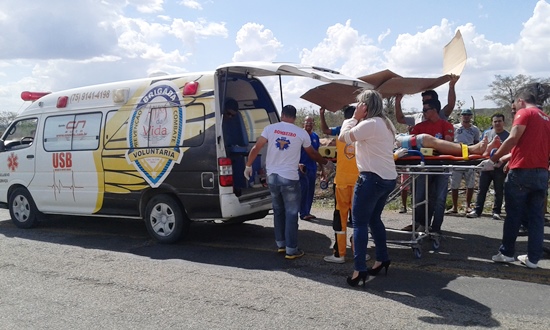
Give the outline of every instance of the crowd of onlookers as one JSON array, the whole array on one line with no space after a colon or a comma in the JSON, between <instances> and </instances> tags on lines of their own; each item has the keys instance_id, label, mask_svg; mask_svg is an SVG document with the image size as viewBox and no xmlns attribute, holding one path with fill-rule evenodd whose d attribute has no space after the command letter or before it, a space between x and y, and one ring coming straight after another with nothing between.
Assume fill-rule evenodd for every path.
<instances>
[{"instance_id":1,"label":"crowd of onlookers","mask_svg":"<svg viewBox=\"0 0 550 330\"><path fill-rule=\"evenodd\" d=\"M432 90L422 93L422 113L412 116L405 116L401 109L402 94L395 97L395 112L397 122L408 125L410 130L405 134L397 134L394 124L385 114L381 95L376 91L364 90L357 97L357 105L343 108L345 119L341 126L329 127L325 120L325 109L320 110L321 130L326 134L337 136L337 165L334 180L335 209L333 219L335 238L333 253L323 259L327 262L345 263L348 218L352 218L353 232L354 273L346 280L350 286L365 284L366 277L388 270L391 263L386 245L386 232L381 216L389 195L396 187L397 179L396 160L413 150L430 149L442 155L458 156L468 160L469 155L479 155L483 159L475 169L453 170L450 180L452 207L446 210L449 181L448 176L429 173L417 176L414 194L416 204L414 223L402 229L428 233L432 237L441 235L444 215L458 213L459 192L463 180L466 190L466 214L470 219L482 216L491 182L495 196L490 216L497 220L502 220L504 203L506 212L503 228L502 243L497 254L492 257L492 261L508 263L516 260L515 243L521 227L528 235L528 253L517 256L517 260L529 268L537 268L543 253L544 227L548 189L550 150L550 117L542 111L542 105L550 95L550 86L543 84L531 84L521 88L515 96L512 106L513 115L511 131L505 129L505 115L496 112L491 118L491 128L482 133L473 123L471 109L460 111L460 123L453 125L447 119L454 109L456 97L454 87L459 77L451 75L447 105L443 107L436 92ZM266 165L268 185L273 202L275 237L278 252L285 253L285 258L294 259L303 256L304 252L298 248L298 216L304 220L315 219L311 212L317 170L316 163L320 164L322 176L326 178L323 166L330 172L334 165L318 153L319 137L313 130L313 118L306 117L303 129L295 125L296 109L288 104L282 110L280 123L267 126L250 152L245 171L245 177L250 177L254 160L261 149L267 145ZM375 262L369 270L365 264L369 257L366 252L369 231L375 243ZM476 202L472 205L477 173L480 172ZM403 190L403 208L400 212L406 212L407 191Z\"/></svg>"}]
</instances>

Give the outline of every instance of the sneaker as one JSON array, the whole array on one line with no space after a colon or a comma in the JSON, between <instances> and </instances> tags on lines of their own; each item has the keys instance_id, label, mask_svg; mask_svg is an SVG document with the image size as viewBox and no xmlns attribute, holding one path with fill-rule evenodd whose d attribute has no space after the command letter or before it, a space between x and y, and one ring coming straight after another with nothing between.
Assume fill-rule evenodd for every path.
<instances>
[{"instance_id":1,"label":"sneaker","mask_svg":"<svg viewBox=\"0 0 550 330\"><path fill-rule=\"evenodd\" d=\"M534 269L538 267L538 264L530 262L527 256L528 255L519 255L517 259L528 268Z\"/></svg>"},{"instance_id":2,"label":"sneaker","mask_svg":"<svg viewBox=\"0 0 550 330\"><path fill-rule=\"evenodd\" d=\"M284 247L278 247L277 249L277 253L284 253L286 252L286 248Z\"/></svg>"},{"instance_id":3,"label":"sneaker","mask_svg":"<svg viewBox=\"0 0 550 330\"><path fill-rule=\"evenodd\" d=\"M333 255L328 255L330 256L326 256L323 258L325 262L341 264L345 263L345 258L343 257L337 257Z\"/></svg>"},{"instance_id":4,"label":"sneaker","mask_svg":"<svg viewBox=\"0 0 550 330\"><path fill-rule=\"evenodd\" d=\"M407 213L407 209L404 207L402 207L399 212L399 213L404 214L402 213Z\"/></svg>"},{"instance_id":5,"label":"sneaker","mask_svg":"<svg viewBox=\"0 0 550 330\"><path fill-rule=\"evenodd\" d=\"M476 213L476 211L474 210L472 211L468 213L467 213L466 217L469 218L476 218L480 216ZM493 217L494 219L494 214Z\"/></svg>"},{"instance_id":6,"label":"sneaker","mask_svg":"<svg viewBox=\"0 0 550 330\"><path fill-rule=\"evenodd\" d=\"M509 257L504 255L500 252L496 255L492 256L492 261L497 262L506 263L510 263L515 261L514 257Z\"/></svg>"},{"instance_id":7,"label":"sneaker","mask_svg":"<svg viewBox=\"0 0 550 330\"><path fill-rule=\"evenodd\" d=\"M446 210L445 213L446 214L458 214L458 211L451 208L451 209Z\"/></svg>"},{"instance_id":8,"label":"sneaker","mask_svg":"<svg viewBox=\"0 0 550 330\"><path fill-rule=\"evenodd\" d=\"M492 218L495 220L502 220L501 216L499 216L501 215L497 213L493 213Z\"/></svg>"},{"instance_id":9,"label":"sneaker","mask_svg":"<svg viewBox=\"0 0 550 330\"><path fill-rule=\"evenodd\" d=\"M285 259L293 260L294 259L300 258L300 257L304 256L305 253L301 250L299 249L298 248L294 254L288 254L288 252L285 256Z\"/></svg>"}]
</instances>

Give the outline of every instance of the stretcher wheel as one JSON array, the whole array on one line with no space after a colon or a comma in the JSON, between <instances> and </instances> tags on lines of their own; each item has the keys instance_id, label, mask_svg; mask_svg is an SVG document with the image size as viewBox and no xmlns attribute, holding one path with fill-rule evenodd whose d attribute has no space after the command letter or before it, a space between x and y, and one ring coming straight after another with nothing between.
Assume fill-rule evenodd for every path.
<instances>
[{"instance_id":1,"label":"stretcher wheel","mask_svg":"<svg viewBox=\"0 0 550 330\"><path fill-rule=\"evenodd\" d=\"M434 250L438 250L440 247L440 240L439 238L435 238L432 243L432 246Z\"/></svg>"},{"instance_id":2,"label":"stretcher wheel","mask_svg":"<svg viewBox=\"0 0 550 330\"><path fill-rule=\"evenodd\" d=\"M420 248L413 248L412 247L415 258L420 259L422 256L422 252Z\"/></svg>"}]
</instances>

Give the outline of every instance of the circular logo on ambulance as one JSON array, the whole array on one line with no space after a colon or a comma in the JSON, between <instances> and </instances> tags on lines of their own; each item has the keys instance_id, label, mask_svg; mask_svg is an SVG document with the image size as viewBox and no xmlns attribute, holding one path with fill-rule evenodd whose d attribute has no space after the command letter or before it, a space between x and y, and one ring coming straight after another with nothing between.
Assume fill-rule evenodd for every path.
<instances>
[{"instance_id":1,"label":"circular logo on ambulance","mask_svg":"<svg viewBox=\"0 0 550 330\"><path fill-rule=\"evenodd\" d=\"M130 117L128 125L128 150L126 154L126 158L152 187L158 187L169 174L175 163L179 163L184 153L179 149L184 135L185 109L180 103L179 90L174 84L168 81L162 81L151 85L144 93Z\"/></svg>"}]
</instances>

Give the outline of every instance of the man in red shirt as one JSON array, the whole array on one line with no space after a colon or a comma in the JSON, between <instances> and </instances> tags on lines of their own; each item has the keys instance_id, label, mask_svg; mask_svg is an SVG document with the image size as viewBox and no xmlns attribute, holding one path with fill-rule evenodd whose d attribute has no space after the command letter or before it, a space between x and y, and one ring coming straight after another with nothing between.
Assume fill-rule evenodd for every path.
<instances>
[{"instance_id":1,"label":"man in red shirt","mask_svg":"<svg viewBox=\"0 0 550 330\"><path fill-rule=\"evenodd\" d=\"M414 191L416 203L422 203L426 198L425 180L428 179L428 225L431 226L431 232L437 233L441 233L441 226L443 222L447 193L448 177L445 175L421 175L416 179L415 192ZM422 134L428 134L438 139L453 141L454 137L454 128L452 124L447 121L440 118L439 113L441 109L440 101L432 99L423 102L423 112L426 120L416 125L411 129L410 133L417 136L417 145L422 145ZM416 207L415 212L415 221L416 225L415 229L419 231L424 231L426 222L425 215L425 203ZM407 226L404 230L409 230ZM413 226L409 226L411 230Z\"/></svg>"},{"instance_id":2,"label":"man in red shirt","mask_svg":"<svg viewBox=\"0 0 550 330\"><path fill-rule=\"evenodd\" d=\"M550 95L550 86L538 83L527 85L518 92L513 105L517 110L509 137L503 142L501 146L489 159L496 164L504 156L511 152L511 156L508 165L509 171L505 184L506 218L504 224L502 242L498 254L492 257L492 261L509 263L514 261L515 245L521 223L524 221L528 223L528 254L518 256L518 260L529 268L536 268L543 252L544 232L544 201L547 197L547 184L549 176L548 167L550 156L550 117L539 108Z\"/></svg>"}]
</instances>

